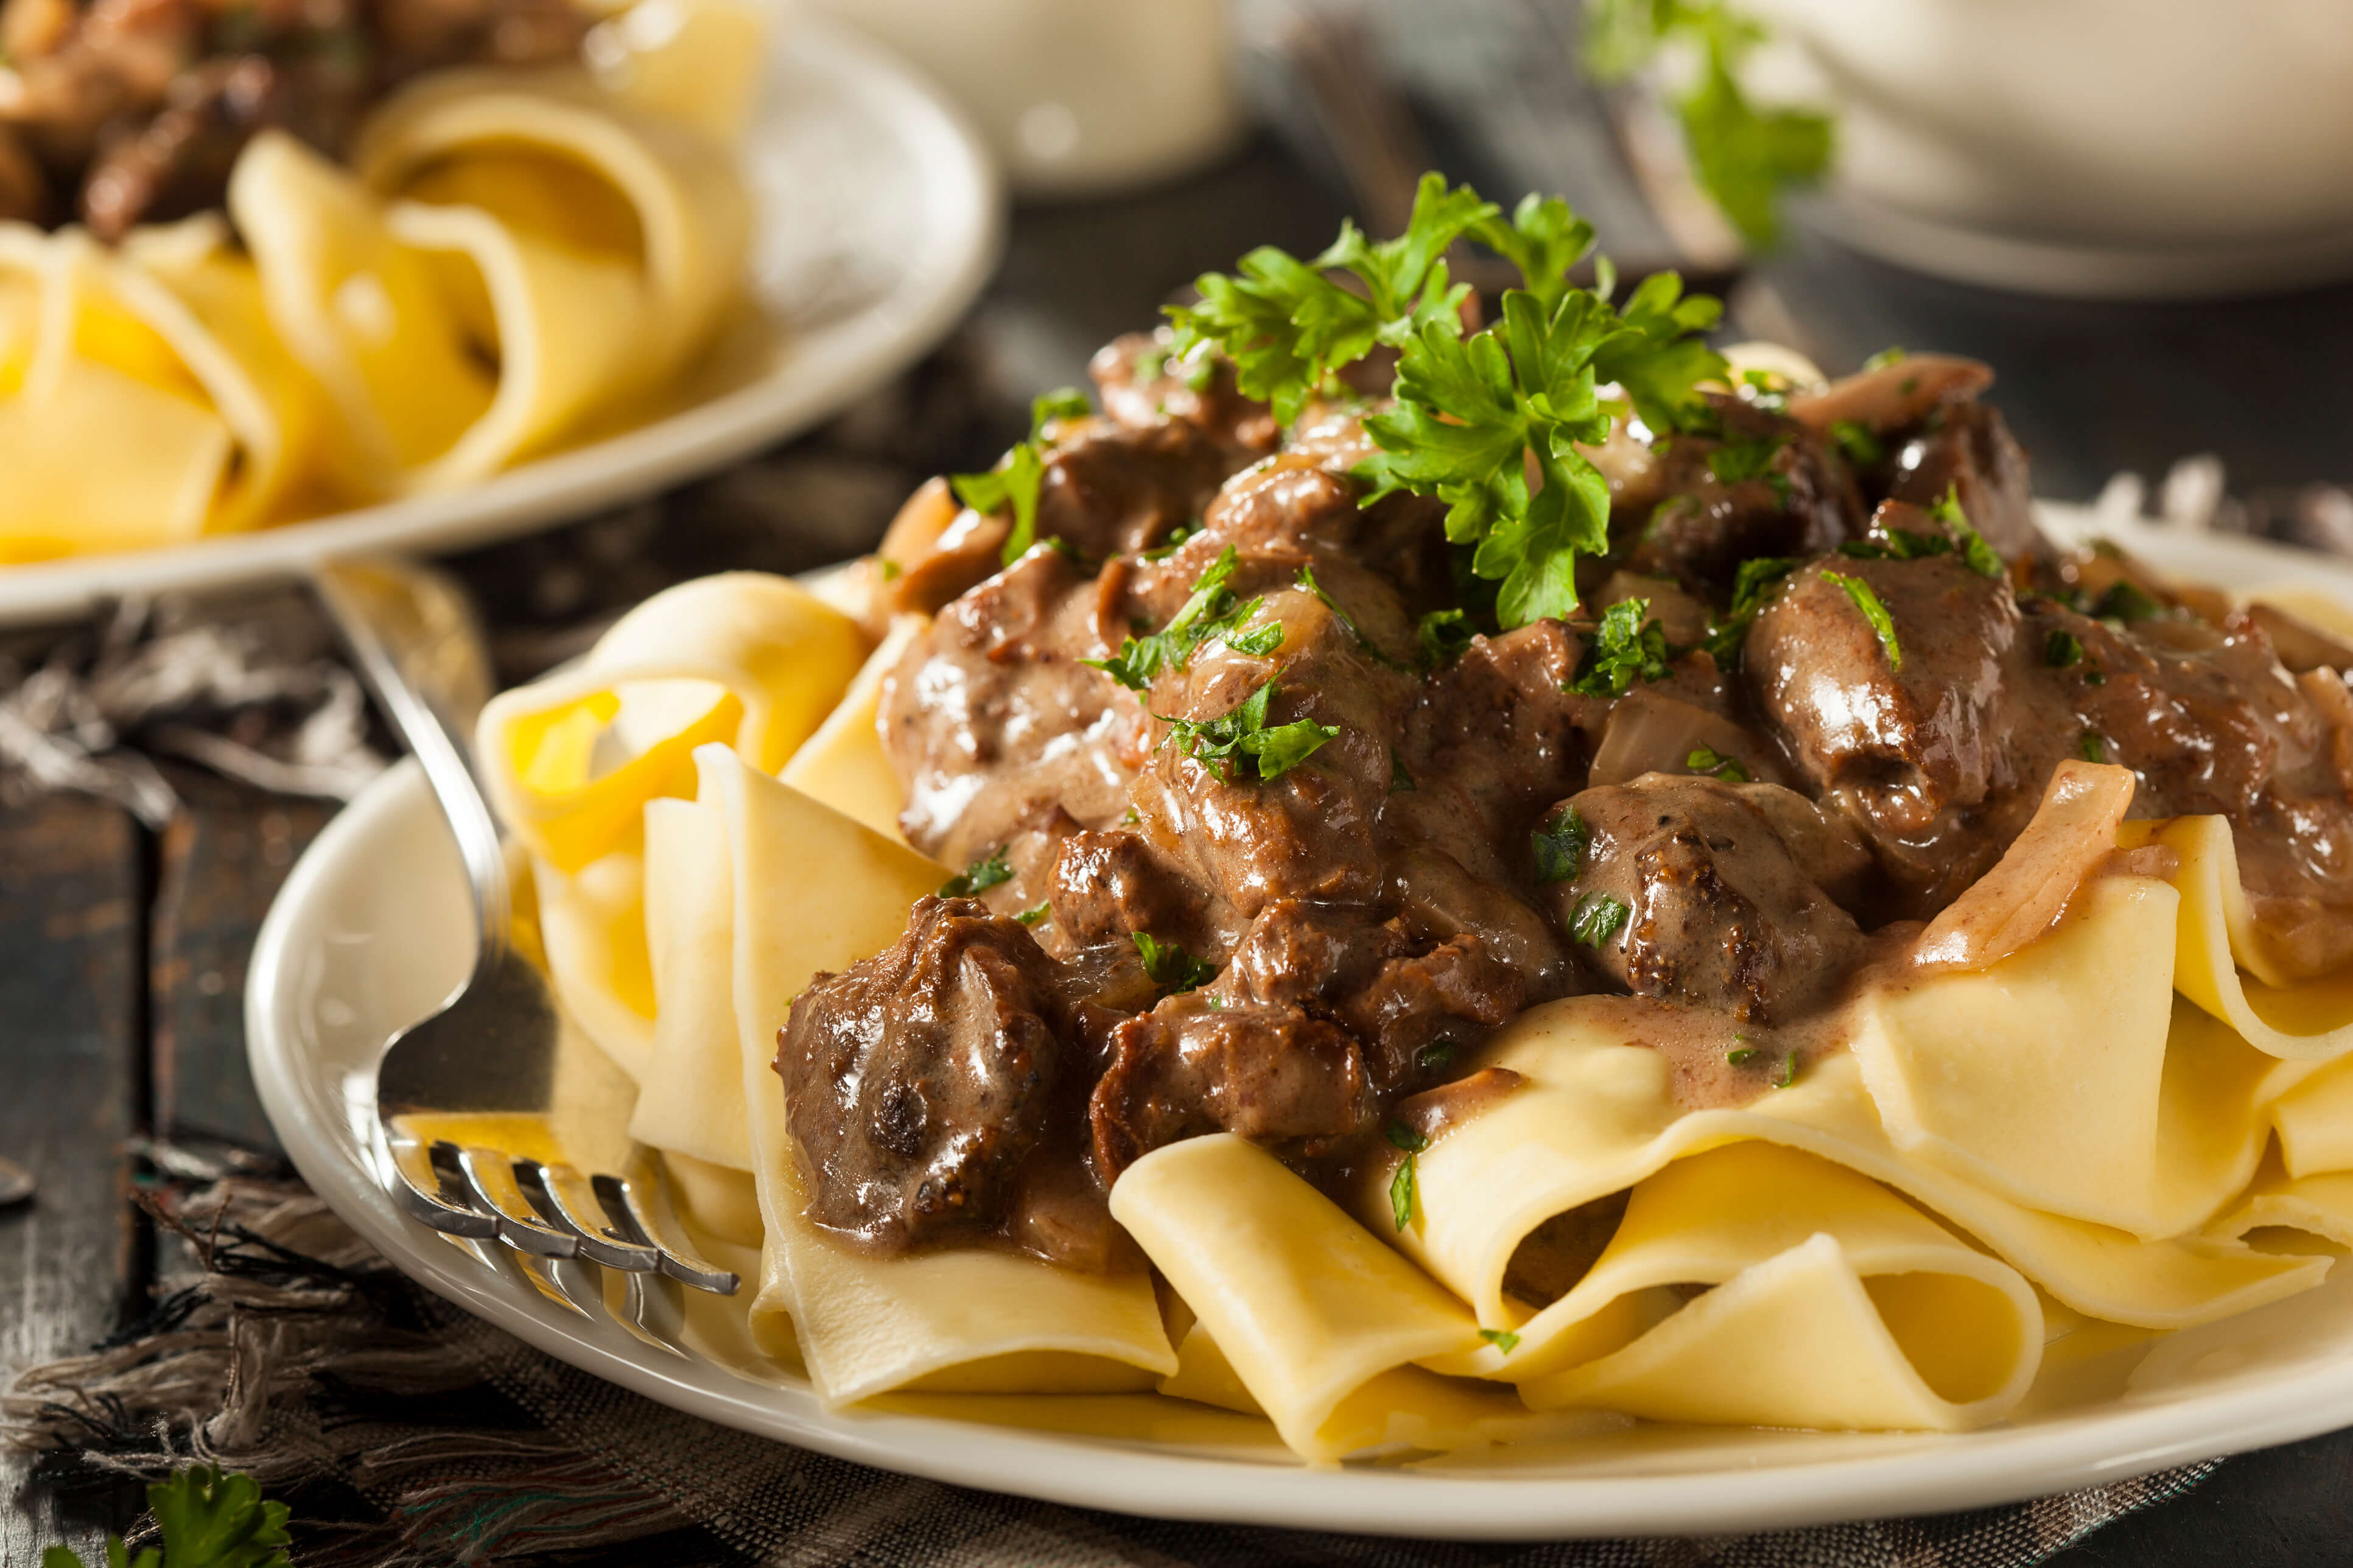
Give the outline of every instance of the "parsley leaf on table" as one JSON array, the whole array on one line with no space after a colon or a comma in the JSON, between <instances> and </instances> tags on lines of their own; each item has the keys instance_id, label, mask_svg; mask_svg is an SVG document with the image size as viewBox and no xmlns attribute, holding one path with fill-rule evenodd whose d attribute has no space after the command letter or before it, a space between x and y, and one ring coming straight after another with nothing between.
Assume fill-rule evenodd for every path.
<instances>
[{"instance_id":1,"label":"parsley leaf on table","mask_svg":"<svg viewBox=\"0 0 2353 1568\"><path fill-rule=\"evenodd\" d=\"M1092 411L1084 395L1076 389L1064 386L1033 400L1030 438L1014 446L1000 467L986 472L951 476L951 486L959 501L979 513L993 514L1010 508L1013 522L1001 552L1001 564L1010 566L1036 544L1036 521L1044 473L1044 460L1040 448L1050 425L1087 416Z\"/></svg>"},{"instance_id":2,"label":"parsley leaf on table","mask_svg":"<svg viewBox=\"0 0 2353 1568\"><path fill-rule=\"evenodd\" d=\"M143 1548L134 1558L117 1536L108 1538L107 1562L118 1568L290 1568L287 1506L262 1499L259 1485L247 1476L225 1473L216 1467L190 1467L147 1489L147 1498L163 1538L162 1549ZM85 1568L80 1557L63 1546L52 1546L43 1552L42 1568Z\"/></svg>"}]
</instances>

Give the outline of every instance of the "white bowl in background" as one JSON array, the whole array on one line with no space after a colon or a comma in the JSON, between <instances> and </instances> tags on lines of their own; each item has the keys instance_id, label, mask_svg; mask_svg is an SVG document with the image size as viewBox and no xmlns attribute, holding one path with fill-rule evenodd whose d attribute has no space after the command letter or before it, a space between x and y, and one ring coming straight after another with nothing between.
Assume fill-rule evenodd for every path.
<instances>
[{"instance_id":1,"label":"white bowl in background","mask_svg":"<svg viewBox=\"0 0 2353 1568\"><path fill-rule=\"evenodd\" d=\"M2353 5L2347 0L1750 0L1752 9L1811 58L1840 121L1835 198L1814 210L1840 237L1903 264L1973 281L2071 295L2173 297L2291 287L2353 273Z\"/></svg>"}]
</instances>

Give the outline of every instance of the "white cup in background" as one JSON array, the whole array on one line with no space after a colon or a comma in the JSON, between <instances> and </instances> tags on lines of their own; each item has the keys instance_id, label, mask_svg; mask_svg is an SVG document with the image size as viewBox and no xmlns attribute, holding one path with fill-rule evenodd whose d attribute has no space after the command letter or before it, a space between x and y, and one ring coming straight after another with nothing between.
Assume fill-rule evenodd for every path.
<instances>
[{"instance_id":1,"label":"white cup in background","mask_svg":"<svg viewBox=\"0 0 2353 1568\"><path fill-rule=\"evenodd\" d=\"M929 74L965 109L999 157L1018 195L1035 196L1096 195L1148 184L1200 167L1237 144L1247 124L1235 84L1226 0L803 0L879 37Z\"/></svg>"}]
</instances>

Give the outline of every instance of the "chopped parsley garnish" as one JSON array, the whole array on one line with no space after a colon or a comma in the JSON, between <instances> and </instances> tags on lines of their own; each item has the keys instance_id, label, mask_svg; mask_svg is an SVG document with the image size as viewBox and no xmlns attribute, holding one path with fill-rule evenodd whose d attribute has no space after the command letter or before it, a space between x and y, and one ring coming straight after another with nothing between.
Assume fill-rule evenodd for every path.
<instances>
[{"instance_id":1,"label":"chopped parsley garnish","mask_svg":"<svg viewBox=\"0 0 2353 1568\"><path fill-rule=\"evenodd\" d=\"M1727 486L1761 479L1771 487L1781 503L1786 505L1789 496L1789 484L1787 477L1773 470L1772 462L1788 443L1785 437L1776 435L1766 435L1740 440L1727 440L1707 452L1706 460L1709 470L1718 482Z\"/></svg>"},{"instance_id":2,"label":"chopped parsley garnish","mask_svg":"<svg viewBox=\"0 0 2353 1568\"><path fill-rule=\"evenodd\" d=\"M1388 1193L1398 1232L1403 1232L1411 1222L1418 1194L1416 1162L1418 1154L1429 1148L1430 1139L1400 1121L1390 1121L1386 1128L1387 1137L1393 1145L1404 1152L1404 1157L1389 1185Z\"/></svg>"},{"instance_id":3,"label":"chopped parsley garnish","mask_svg":"<svg viewBox=\"0 0 2353 1568\"><path fill-rule=\"evenodd\" d=\"M2044 648L2045 662L2049 667L2062 668L2073 668L2082 663L2085 657L2084 647L2079 638L2070 632L2054 628L2046 635Z\"/></svg>"},{"instance_id":4,"label":"chopped parsley garnish","mask_svg":"<svg viewBox=\"0 0 2353 1568\"><path fill-rule=\"evenodd\" d=\"M2092 610L2094 617L2104 620L2119 620L2129 623L2158 618L2168 614L2166 605L2128 579L2119 579L2104 593Z\"/></svg>"},{"instance_id":5,"label":"chopped parsley garnish","mask_svg":"<svg viewBox=\"0 0 2353 1568\"><path fill-rule=\"evenodd\" d=\"M1668 677L1671 654L1661 622L1647 618L1649 600L1630 597L1609 605L1596 628L1579 672L1567 690L1594 698L1622 698L1637 679L1654 682Z\"/></svg>"},{"instance_id":6,"label":"chopped parsley garnish","mask_svg":"<svg viewBox=\"0 0 2353 1568\"><path fill-rule=\"evenodd\" d=\"M1945 537L1889 526L1880 538L1845 541L1838 546L1838 552L1852 559L1908 561L1952 553L1954 547L1951 541Z\"/></svg>"},{"instance_id":7,"label":"chopped parsley garnish","mask_svg":"<svg viewBox=\"0 0 2353 1568\"><path fill-rule=\"evenodd\" d=\"M1217 977L1219 965L1192 956L1182 945L1173 942L1163 942L1143 931L1133 931L1133 940L1147 975L1155 984L1176 994L1187 993Z\"/></svg>"},{"instance_id":8,"label":"chopped parsley garnish","mask_svg":"<svg viewBox=\"0 0 2353 1568\"><path fill-rule=\"evenodd\" d=\"M1778 1071L1771 1080L1771 1086L1777 1089L1785 1089L1793 1085L1798 1076L1798 1053L1793 1048L1785 1055Z\"/></svg>"},{"instance_id":9,"label":"chopped parsley garnish","mask_svg":"<svg viewBox=\"0 0 2353 1568\"><path fill-rule=\"evenodd\" d=\"M1825 571L1822 574L1825 579L1840 586L1870 625L1887 655L1891 670L1901 670L1903 655L1892 616L1871 585L1858 577Z\"/></svg>"},{"instance_id":10,"label":"chopped parsley garnish","mask_svg":"<svg viewBox=\"0 0 2353 1568\"><path fill-rule=\"evenodd\" d=\"M2080 735L2077 747L2078 754L2085 761L2097 763L2107 762L2107 744L2105 737L2096 731L2087 729Z\"/></svg>"},{"instance_id":11,"label":"chopped parsley garnish","mask_svg":"<svg viewBox=\"0 0 2353 1568\"><path fill-rule=\"evenodd\" d=\"M1684 760L1684 765L1694 773L1708 775L1731 783L1750 783L1753 777L1745 765L1736 758L1726 756L1704 744L1693 748Z\"/></svg>"},{"instance_id":12,"label":"chopped parsley garnish","mask_svg":"<svg viewBox=\"0 0 2353 1568\"><path fill-rule=\"evenodd\" d=\"M1540 885L1567 880L1575 877L1580 869L1588 839L1588 828L1577 809L1571 805L1548 826L1540 826L1530 834L1535 879Z\"/></svg>"},{"instance_id":13,"label":"chopped parsley garnish","mask_svg":"<svg viewBox=\"0 0 2353 1568\"><path fill-rule=\"evenodd\" d=\"M1050 423L1088 416L1092 409L1083 394L1067 386L1040 395L1033 401L1030 437L1012 447L1001 467L983 473L951 476L951 486L958 500L978 513L994 514L1010 507L1013 523L1001 552L1001 563L1009 567L1036 543L1036 521L1045 465L1039 447Z\"/></svg>"},{"instance_id":14,"label":"chopped parsley garnish","mask_svg":"<svg viewBox=\"0 0 2353 1568\"><path fill-rule=\"evenodd\" d=\"M1957 483L1949 485L1947 492L1931 510L1931 515L1957 538L1963 561L1973 572L1990 580L1999 580L2007 575L2007 570L2000 556L1969 521L1959 500Z\"/></svg>"},{"instance_id":15,"label":"chopped parsley garnish","mask_svg":"<svg viewBox=\"0 0 2353 1568\"><path fill-rule=\"evenodd\" d=\"M1867 357L1863 368L1867 371L1877 371L1903 362L1908 357L1907 351L1898 345L1891 345Z\"/></svg>"},{"instance_id":16,"label":"chopped parsley garnish","mask_svg":"<svg viewBox=\"0 0 2353 1568\"><path fill-rule=\"evenodd\" d=\"M885 583L892 582L903 574L904 569L899 563L882 556L880 560L881 575Z\"/></svg>"},{"instance_id":17,"label":"chopped parsley garnish","mask_svg":"<svg viewBox=\"0 0 2353 1568\"><path fill-rule=\"evenodd\" d=\"M1399 753L1392 747L1391 751L1392 774L1390 784L1391 793L1414 792L1418 787L1416 782L1405 765Z\"/></svg>"},{"instance_id":18,"label":"chopped parsley garnish","mask_svg":"<svg viewBox=\"0 0 2353 1568\"><path fill-rule=\"evenodd\" d=\"M1698 70L1674 100L1694 175L1750 247L1767 250L1778 240L1778 200L1785 187L1810 184L1825 173L1831 153L1831 122L1820 113L1799 108L1760 106L1749 100L1738 80L1742 61L1767 36L1751 17L1715 0L1588 0L1585 64L1596 78L1607 83L1634 75L1665 46L1681 44L1697 57Z\"/></svg>"},{"instance_id":19,"label":"chopped parsley garnish","mask_svg":"<svg viewBox=\"0 0 2353 1568\"><path fill-rule=\"evenodd\" d=\"M1851 461L1859 466L1875 465L1885 458L1884 445L1868 427L1853 420L1837 420L1831 423L1829 432L1839 447Z\"/></svg>"},{"instance_id":20,"label":"chopped parsley garnish","mask_svg":"<svg viewBox=\"0 0 2353 1568\"><path fill-rule=\"evenodd\" d=\"M1118 683L1140 693L1148 689L1152 680L1166 669L1184 670L1200 647L1213 638L1221 638L1242 652L1261 656L1280 647L1283 635L1279 622L1249 633L1241 630L1264 603L1260 597L1240 601L1228 584L1239 564L1238 551L1229 545L1196 580L1191 594L1166 627L1156 634L1124 638L1118 653L1107 659L1079 661L1111 675Z\"/></svg>"},{"instance_id":21,"label":"chopped parsley garnish","mask_svg":"<svg viewBox=\"0 0 2353 1568\"><path fill-rule=\"evenodd\" d=\"M1723 379L1725 363L1700 338L1722 315L1718 300L1684 294L1674 274L1652 275L1619 309L1600 293L1571 286L1567 271L1592 247L1592 229L1562 201L1528 196L1506 221L1497 207L1433 174L1423 177L1405 236L1375 244L1349 223L1331 248L1309 262L1265 247L1244 258L1238 276L1207 275L1197 280L1198 304L1170 309L1180 351L1212 343L1234 362L1242 394L1268 401L1286 424L1346 365L1384 343L1400 351L1392 405L1364 423L1378 451L1356 470L1370 485L1366 505L1399 489L1444 500L1448 539L1472 547L1475 574L1499 584L1498 616L1510 627L1575 609L1574 558L1607 549L1607 481L1577 447L1602 442L1621 405L1602 401L1598 387L1613 383L1649 428L1663 433L1704 414L1699 382ZM1443 253L1465 236L1493 248L1521 269L1525 287L1505 292L1498 322L1467 335L1458 309L1468 287L1451 282ZM1331 279L1327 268L1355 274L1354 290Z\"/></svg>"},{"instance_id":22,"label":"chopped parsley garnish","mask_svg":"<svg viewBox=\"0 0 2353 1568\"><path fill-rule=\"evenodd\" d=\"M1012 879L1014 872L1006 860L1004 847L998 847L983 858L974 862L963 872L943 882L937 895L944 898L969 898Z\"/></svg>"},{"instance_id":23,"label":"chopped parsley garnish","mask_svg":"<svg viewBox=\"0 0 2353 1568\"><path fill-rule=\"evenodd\" d=\"M1479 1332L1482 1340L1497 1348L1503 1354L1508 1355L1515 1350L1520 1341L1520 1336L1514 1331L1503 1330L1481 1329Z\"/></svg>"},{"instance_id":24,"label":"chopped parsley garnish","mask_svg":"<svg viewBox=\"0 0 2353 1568\"><path fill-rule=\"evenodd\" d=\"M1620 931L1630 916L1630 906L1605 894L1595 892L1586 895L1574 909L1569 924L1573 939L1585 945L1599 949Z\"/></svg>"},{"instance_id":25,"label":"chopped parsley garnish","mask_svg":"<svg viewBox=\"0 0 2353 1568\"><path fill-rule=\"evenodd\" d=\"M1159 546L1139 552L1139 558L1145 561L1156 563L1166 559L1200 530L1191 525L1180 525L1170 532Z\"/></svg>"},{"instance_id":26,"label":"chopped parsley garnish","mask_svg":"<svg viewBox=\"0 0 2353 1568\"><path fill-rule=\"evenodd\" d=\"M1468 622L1466 612L1458 608L1432 611L1422 616L1418 623L1417 635L1422 668L1427 670L1434 670L1451 663L1469 648L1474 635Z\"/></svg>"},{"instance_id":27,"label":"chopped parsley garnish","mask_svg":"<svg viewBox=\"0 0 2353 1568\"><path fill-rule=\"evenodd\" d=\"M1720 666L1727 666L1735 658L1767 593L1799 564L1798 557L1753 557L1742 563L1736 572L1732 602L1724 617L1712 623L1705 647Z\"/></svg>"},{"instance_id":28,"label":"chopped parsley garnish","mask_svg":"<svg viewBox=\"0 0 2353 1568\"><path fill-rule=\"evenodd\" d=\"M1270 783L1297 766L1340 732L1338 729L1304 719L1277 726L1267 725L1266 715L1275 683L1271 679L1229 713L1212 720L1192 721L1155 714L1171 726L1172 738L1187 756L1210 769L1222 780L1254 777Z\"/></svg>"},{"instance_id":29,"label":"chopped parsley garnish","mask_svg":"<svg viewBox=\"0 0 2353 1568\"><path fill-rule=\"evenodd\" d=\"M1295 580L1296 587L1314 595L1362 649L1377 663L1394 668L1405 668L1388 658L1361 628L1354 619L1319 583L1310 566L1302 565Z\"/></svg>"},{"instance_id":30,"label":"chopped parsley garnish","mask_svg":"<svg viewBox=\"0 0 2353 1568\"><path fill-rule=\"evenodd\" d=\"M1046 921L1050 914L1050 906L1045 902L1018 912L1012 917L1021 925L1033 928Z\"/></svg>"},{"instance_id":31,"label":"chopped parsley garnish","mask_svg":"<svg viewBox=\"0 0 2353 1568\"><path fill-rule=\"evenodd\" d=\"M1725 1058L1728 1064L1737 1067L1745 1065L1761 1054L1758 1048L1751 1047L1741 1047L1728 1051Z\"/></svg>"},{"instance_id":32,"label":"chopped parsley garnish","mask_svg":"<svg viewBox=\"0 0 2353 1568\"><path fill-rule=\"evenodd\" d=\"M1441 1037L1420 1048L1417 1055L1417 1063L1424 1072L1435 1072L1451 1064L1458 1049L1457 1042L1448 1037Z\"/></svg>"}]
</instances>

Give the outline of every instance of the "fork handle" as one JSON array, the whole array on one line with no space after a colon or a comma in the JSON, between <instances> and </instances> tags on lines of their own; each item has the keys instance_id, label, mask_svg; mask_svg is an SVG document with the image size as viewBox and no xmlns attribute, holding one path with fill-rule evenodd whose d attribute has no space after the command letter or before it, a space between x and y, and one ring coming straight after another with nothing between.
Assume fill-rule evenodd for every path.
<instances>
[{"instance_id":1,"label":"fork handle","mask_svg":"<svg viewBox=\"0 0 2353 1568\"><path fill-rule=\"evenodd\" d=\"M463 731L488 696L490 679L481 637L460 590L441 575L412 563L384 558L350 558L316 563L311 579L317 596L352 654L360 675L421 767L461 853L471 888L480 931L475 973L493 972L507 950L512 905L506 861L496 821L472 769Z\"/></svg>"}]
</instances>

